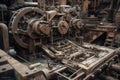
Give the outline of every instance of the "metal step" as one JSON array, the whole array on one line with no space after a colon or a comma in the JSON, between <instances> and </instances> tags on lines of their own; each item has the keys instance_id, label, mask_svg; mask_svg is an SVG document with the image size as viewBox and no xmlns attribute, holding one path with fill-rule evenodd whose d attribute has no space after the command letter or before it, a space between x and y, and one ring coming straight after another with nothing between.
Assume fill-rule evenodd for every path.
<instances>
[{"instance_id":1,"label":"metal step","mask_svg":"<svg viewBox=\"0 0 120 80\"><path fill-rule=\"evenodd\" d=\"M115 32L109 32L107 36L106 40L104 44L104 46L113 46L114 36L115 38Z\"/></svg>"}]
</instances>

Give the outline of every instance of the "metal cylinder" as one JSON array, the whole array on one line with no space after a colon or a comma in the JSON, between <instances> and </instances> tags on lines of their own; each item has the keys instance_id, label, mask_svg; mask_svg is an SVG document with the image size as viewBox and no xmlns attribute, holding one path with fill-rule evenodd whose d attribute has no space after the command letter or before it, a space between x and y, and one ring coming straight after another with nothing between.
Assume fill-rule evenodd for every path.
<instances>
[{"instance_id":1,"label":"metal cylinder","mask_svg":"<svg viewBox=\"0 0 120 80\"><path fill-rule=\"evenodd\" d=\"M60 22L59 20L58 26L58 30L61 35L62 33L62 35L67 33L69 28L69 26L67 22L62 20Z\"/></svg>"},{"instance_id":2,"label":"metal cylinder","mask_svg":"<svg viewBox=\"0 0 120 80\"><path fill-rule=\"evenodd\" d=\"M120 65L116 64L112 64L111 68L117 72L119 72L120 74Z\"/></svg>"},{"instance_id":3,"label":"metal cylinder","mask_svg":"<svg viewBox=\"0 0 120 80\"><path fill-rule=\"evenodd\" d=\"M0 24L0 29L2 29L3 39L3 44L5 53L6 52L8 52L9 48L9 43L8 32L8 28L5 24L1 23Z\"/></svg>"},{"instance_id":4,"label":"metal cylinder","mask_svg":"<svg viewBox=\"0 0 120 80\"><path fill-rule=\"evenodd\" d=\"M100 74L100 80L119 80L115 78L114 77L102 74L101 76Z\"/></svg>"},{"instance_id":5,"label":"metal cylinder","mask_svg":"<svg viewBox=\"0 0 120 80\"><path fill-rule=\"evenodd\" d=\"M118 80L116 79L111 76L107 76L106 75L105 80Z\"/></svg>"},{"instance_id":6,"label":"metal cylinder","mask_svg":"<svg viewBox=\"0 0 120 80\"><path fill-rule=\"evenodd\" d=\"M43 33L43 34L48 35L50 34L50 29L49 25L43 22L39 21L35 21L33 24L33 26L32 26L35 33L37 33L39 35Z\"/></svg>"},{"instance_id":7,"label":"metal cylinder","mask_svg":"<svg viewBox=\"0 0 120 80\"><path fill-rule=\"evenodd\" d=\"M71 26L74 28L78 29L82 28L83 24L81 20L79 19L72 19L71 22Z\"/></svg>"}]
</instances>

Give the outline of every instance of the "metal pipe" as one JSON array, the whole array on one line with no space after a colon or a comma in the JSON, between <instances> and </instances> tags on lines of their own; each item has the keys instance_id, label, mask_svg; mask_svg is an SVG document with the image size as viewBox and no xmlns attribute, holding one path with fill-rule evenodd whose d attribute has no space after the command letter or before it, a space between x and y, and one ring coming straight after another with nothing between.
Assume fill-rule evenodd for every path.
<instances>
[{"instance_id":1,"label":"metal pipe","mask_svg":"<svg viewBox=\"0 0 120 80\"><path fill-rule=\"evenodd\" d=\"M112 64L111 68L117 72L119 72L120 74L120 65L116 64Z\"/></svg>"},{"instance_id":2,"label":"metal pipe","mask_svg":"<svg viewBox=\"0 0 120 80\"><path fill-rule=\"evenodd\" d=\"M4 51L8 53L9 47L9 43L8 32L8 28L5 24L1 23L0 24L0 29L2 29L3 39L3 41Z\"/></svg>"},{"instance_id":3,"label":"metal pipe","mask_svg":"<svg viewBox=\"0 0 120 80\"><path fill-rule=\"evenodd\" d=\"M111 76L107 76L106 75L105 80L119 80Z\"/></svg>"},{"instance_id":4,"label":"metal pipe","mask_svg":"<svg viewBox=\"0 0 120 80\"><path fill-rule=\"evenodd\" d=\"M102 74L101 76L100 74L100 80L103 80L101 79L106 80L119 80L115 78L114 77Z\"/></svg>"}]
</instances>

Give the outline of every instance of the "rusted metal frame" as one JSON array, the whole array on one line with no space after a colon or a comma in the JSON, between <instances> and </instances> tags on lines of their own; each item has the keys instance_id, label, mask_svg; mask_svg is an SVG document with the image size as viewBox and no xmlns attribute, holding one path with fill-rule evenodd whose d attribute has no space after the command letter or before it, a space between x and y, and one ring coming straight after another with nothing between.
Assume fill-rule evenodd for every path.
<instances>
[{"instance_id":1,"label":"rusted metal frame","mask_svg":"<svg viewBox=\"0 0 120 80\"><path fill-rule=\"evenodd\" d=\"M114 51L113 53L110 54L112 55L109 55L101 61L92 67L91 67L87 73L88 74L92 72L98 67L101 65L102 66L108 61L110 61L111 57L112 57L112 60L114 56L115 58L114 54L115 55ZM103 63L104 63L104 64L103 65ZM110 58L110 59L109 59L109 58ZM107 60L107 59L108 59L108 60Z\"/></svg>"},{"instance_id":2,"label":"rusted metal frame","mask_svg":"<svg viewBox=\"0 0 120 80\"><path fill-rule=\"evenodd\" d=\"M77 75L73 78L65 76L66 75L61 74L58 72L55 73L63 77L68 80L75 80L79 78L81 76L85 74L85 72L83 72Z\"/></svg>"},{"instance_id":3,"label":"rusted metal frame","mask_svg":"<svg viewBox=\"0 0 120 80\"><path fill-rule=\"evenodd\" d=\"M75 70L68 66L64 66L52 72L52 74L57 74L63 77L68 80L75 80L79 78L81 76L85 74L85 72L82 72L74 77L73 76L81 71L83 71L82 68L81 68L77 70ZM68 77L58 72L65 70L66 69L68 68L74 71L74 73L70 76ZM73 77L73 78L72 79L72 77Z\"/></svg>"},{"instance_id":4,"label":"rusted metal frame","mask_svg":"<svg viewBox=\"0 0 120 80\"><path fill-rule=\"evenodd\" d=\"M108 60L104 62L105 63L100 66L98 66L100 67L96 69L92 72L87 75L89 76L87 76L82 80L89 80L90 77L94 77L96 75L93 75L97 72L101 71L104 66L107 65L108 65L108 63L112 60L118 56L116 55L115 55L109 59Z\"/></svg>"},{"instance_id":5,"label":"rusted metal frame","mask_svg":"<svg viewBox=\"0 0 120 80\"><path fill-rule=\"evenodd\" d=\"M106 32L115 31L116 28L109 28L103 27L91 28L89 27L84 30L95 31L99 31ZM103 29L104 29L104 30L103 31Z\"/></svg>"},{"instance_id":6,"label":"rusted metal frame","mask_svg":"<svg viewBox=\"0 0 120 80\"><path fill-rule=\"evenodd\" d=\"M9 47L9 40L8 36L9 38L8 33L8 28L5 24L1 23L0 24L0 29L2 29L3 39L3 41L4 51L8 53Z\"/></svg>"},{"instance_id":7,"label":"rusted metal frame","mask_svg":"<svg viewBox=\"0 0 120 80\"><path fill-rule=\"evenodd\" d=\"M56 71L55 72L55 73L65 78L65 79L72 80L70 78L60 73L59 72L64 70L68 68L69 67L64 67Z\"/></svg>"},{"instance_id":8,"label":"rusted metal frame","mask_svg":"<svg viewBox=\"0 0 120 80\"><path fill-rule=\"evenodd\" d=\"M95 70L99 67L100 68L101 67L101 69L104 65L108 65L106 64L112 59L110 58L111 59L107 58L105 58L110 60L103 60L106 62L100 62L100 64L96 66L95 66L89 70L92 72L94 72L94 70ZM113 60L114 57L116 56L112 57ZM111 56L113 56L112 54ZM101 65L102 66L100 66L100 65Z\"/></svg>"},{"instance_id":9,"label":"rusted metal frame","mask_svg":"<svg viewBox=\"0 0 120 80\"><path fill-rule=\"evenodd\" d=\"M51 75L55 75L56 74L61 76L68 80L70 80L70 78L69 78L64 75L60 73L59 72L66 69L68 67L65 66L63 66L59 68L51 71L50 73Z\"/></svg>"},{"instance_id":10,"label":"rusted metal frame","mask_svg":"<svg viewBox=\"0 0 120 80\"><path fill-rule=\"evenodd\" d=\"M5 65L1 65L0 68L0 75L0 80L4 80L5 79L1 79L2 78L4 78L8 77L9 78L14 76L14 72L13 67L9 64L3 64Z\"/></svg>"},{"instance_id":11,"label":"rusted metal frame","mask_svg":"<svg viewBox=\"0 0 120 80\"><path fill-rule=\"evenodd\" d=\"M38 74L40 75L38 76L42 75L46 78L44 79L47 80L47 78L43 71L42 72L41 68L31 69L26 65L21 63L10 56L6 53L4 51L0 50L0 57L1 57L5 58L8 62L14 69L16 74L15 73L17 80L31 80L29 79L33 77L31 76L34 76ZM22 68L22 69L21 70L21 68Z\"/></svg>"},{"instance_id":12,"label":"rusted metal frame","mask_svg":"<svg viewBox=\"0 0 120 80\"><path fill-rule=\"evenodd\" d=\"M76 74L77 74L74 78L71 79L74 80L75 80L84 75L85 73L81 67L79 70L78 70L70 76L70 78ZM82 71L81 72L81 73L78 72ZM78 74L78 73L79 73L80 74Z\"/></svg>"}]
</instances>

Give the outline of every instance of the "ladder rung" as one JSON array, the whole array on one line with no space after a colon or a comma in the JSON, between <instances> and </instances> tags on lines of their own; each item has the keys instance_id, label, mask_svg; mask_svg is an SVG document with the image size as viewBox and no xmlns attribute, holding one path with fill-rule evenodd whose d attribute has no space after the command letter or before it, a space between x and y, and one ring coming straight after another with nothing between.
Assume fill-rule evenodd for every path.
<instances>
[{"instance_id":1,"label":"ladder rung","mask_svg":"<svg viewBox=\"0 0 120 80\"><path fill-rule=\"evenodd\" d=\"M112 46L110 44L106 44L103 46Z\"/></svg>"},{"instance_id":2,"label":"ladder rung","mask_svg":"<svg viewBox=\"0 0 120 80\"><path fill-rule=\"evenodd\" d=\"M112 43L105 42L104 45L112 45Z\"/></svg>"},{"instance_id":3,"label":"ladder rung","mask_svg":"<svg viewBox=\"0 0 120 80\"><path fill-rule=\"evenodd\" d=\"M106 39L106 41L111 42L114 40L112 39Z\"/></svg>"},{"instance_id":4,"label":"ladder rung","mask_svg":"<svg viewBox=\"0 0 120 80\"><path fill-rule=\"evenodd\" d=\"M111 44L113 42L106 41L105 43L107 44Z\"/></svg>"},{"instance_id":5,"label":"ladder rung","mask_svg":"<svg viewBox=\"0 0 120 80\"><path fill-rule=\"evenodd\" d=\"M114 37L116 35L114 34L109 34L106 36L110 37Z\"/></svg>"},{"instance_id":6,"label":"ladder rung","mask_svg":"<svg viewBox=\"0 0 120 80\"><path fill-rule=\"evenodd\" d=\"M115 36L115 32L109 32L107 35L106 42L105 40L104 46L113 46L113 41Z\"/></svg>"},{"instance_id":7,"label":"ladder rung","mask_svg":"<svg viewBox=\"0 0 120 80\"><path fill-rule=\"evenodd\" d=\"M114 38L114 35L108 35L107 38Z\"/></svg>"}]
</instances>

